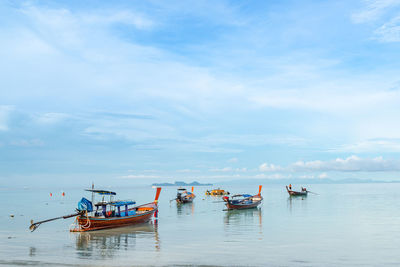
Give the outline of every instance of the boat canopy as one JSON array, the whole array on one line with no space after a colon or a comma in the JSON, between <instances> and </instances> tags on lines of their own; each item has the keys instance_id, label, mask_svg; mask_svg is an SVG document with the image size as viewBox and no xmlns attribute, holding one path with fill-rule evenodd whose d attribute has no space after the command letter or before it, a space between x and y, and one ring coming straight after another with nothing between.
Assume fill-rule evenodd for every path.
<instances>
[{"instance_id":1,"label":"boat canopy","mask_svg":"<svg viewBox=\"0 0 400 267\"><path fill-rule=\"evenodd\" d=\"M133 205L137 203L134 201L116 201L118 202L113 202L109 204L113 206L120 207L118 206Z\"/></svg>"},{"instance_id":2,"label":"boat canopy","mask_svg":"<svg viewBox=\"0 0 400 267\"><path fill-rule=\"evenodd\" d=\"M82 211L92 212L93 211L93 207L92 202L85 198L83 198L78 202L78 206L77 210Z\"/></svg>"},{"instance_id":3,"label":"boat canopy","mask_svg":"<svg viewBox=\"0 0 400 267\"><path fill-rule=\"evenodd\" d=\"M87 189L84 191L87 191L95 193L102 195L116 195L116 193L111 191L103 190L102 190Z\"/></svg>"},{"instance_id":4,"label":"boat canopy","mask_svg":"<svg viewBox=\"0 0 400 267\"><path fill-rule=\"evenodd\" d=\"M245 198L252 197L252 195L248 194L239 194L231 196L234 197L244 197Z\"/></svg>"},{"instance_id":5,"label":"boat canopy","mask_svg":"<svg viewBox=\"0 0 400 267\"><path fill-rule=\"evenodd\" d=\"M176 190L181 191L186 191L186 189L184 188L179 188Z\"/></svg>"}]
</instances>

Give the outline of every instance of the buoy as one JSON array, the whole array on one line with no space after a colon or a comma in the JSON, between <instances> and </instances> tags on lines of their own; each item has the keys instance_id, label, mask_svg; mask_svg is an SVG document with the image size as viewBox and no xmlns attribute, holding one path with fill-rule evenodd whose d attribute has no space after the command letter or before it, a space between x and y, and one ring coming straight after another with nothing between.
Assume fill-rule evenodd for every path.
<instances>
[{"instance_id":1,"label":"buoy","mask_svg":"<svg viewBox=\"0 0 400 267\"><path fill-rule=\"evenodd\" d=\"M10 217L13 218L14 216L15 215L11 214Z\"/></svg>"},{"instance_id":2,"label":"buoy","mask_svg":"<svg viewBox=\"0 0 400 267\"><path fill-rule=\"evenodd\" d=\"M50 197L52 197L52 193L50 191Z\"/></svg>"},{"instance_id":3,"label":"buoy","mask_svg":"<svg viewBox=\"0 0 400 267\"><path fill-rule=\"evenodd\" d=\"M64 197L65 196L65 192L62 192L62 196Z\"/></svg>"}]
</instances>

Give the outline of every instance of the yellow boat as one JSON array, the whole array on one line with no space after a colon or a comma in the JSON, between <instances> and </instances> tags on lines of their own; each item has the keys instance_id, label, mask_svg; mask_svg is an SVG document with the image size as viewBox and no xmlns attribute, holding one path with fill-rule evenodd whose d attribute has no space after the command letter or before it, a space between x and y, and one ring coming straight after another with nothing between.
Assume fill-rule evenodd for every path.
<instances>
[{"instance_id":1,"label":"yellow boat","mask_svg":"<svg viewBox=\"0 0 400 267\"><path fill-rule=\"evenodd\" d=\"M231 194L229 192L222 189L217 188L219 189L214 189L210 191L208 189L205 193L206 195L219 196L223 195L227 195Z\"/></svg>"}]
</instances>

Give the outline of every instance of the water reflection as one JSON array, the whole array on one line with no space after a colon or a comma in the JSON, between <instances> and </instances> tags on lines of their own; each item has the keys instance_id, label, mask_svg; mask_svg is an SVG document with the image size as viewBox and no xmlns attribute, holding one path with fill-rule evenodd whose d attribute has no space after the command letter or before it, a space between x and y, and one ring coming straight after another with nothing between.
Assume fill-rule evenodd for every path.
<instances>
[{"instance_id":1,"label":"water reflection","mask_svg":"<svg viewBox=\"0 0 400 267\"><path fill-rule=\"evenodd\" d=\"M147 223L134 226L123 227L112 229L79 233L74 233L76 240L76 250L79 258L114 258L119 251L133 249L136 245L136 240L141 238L150 239L154 239L154 246L157 252L160 250L160 242L158 232L158 225L156 220L154 223Z\"/></svg>"},{"instance_id":2,"label":"water reflection","mask_svg":"<svg viewBox=\"0 0 400 267\"><path fill-rule=\"evenodd\" d=\"M34 257L32 256L36 256L36 248L34 247L30 247L29 250L29 256Z\"/></svg>"},{"instance_id":3,"label":"water reflection","mask_svg":"<svg viewBox=\"0 0 400 267\"><path fill-rule=\"evenodd\" d=\"M306 208L307 206L307 197L305 196L289 196L287 200L287 206L289 210L290 213L292 213L293 206L294 207L299 206L299 204L302 208Z\"/></svg>"},{"instance_id":4,"label":"water reflection","mask_svg":"<svg viewBox=\"0 0 400 267\"><path fill-rule=\"evenodd\" d=\"M194 213L194 207L195 207L194 203L187 203L183 204L177 204L177 214L181 216L184 215L193 215Z\"/></svg>"},{"instance_id":5,"label":"water reflection","mask_svg":"<svg viewBox=\"0 0 400 267\"><path fill-rule=\"evenodd\" d=\"M224 222L226 226L235 225L257 225L262 226L262 212L260 208L251 208L253 209L233 210L227 210L224 218Z\"/></svg>"}]
</instances>

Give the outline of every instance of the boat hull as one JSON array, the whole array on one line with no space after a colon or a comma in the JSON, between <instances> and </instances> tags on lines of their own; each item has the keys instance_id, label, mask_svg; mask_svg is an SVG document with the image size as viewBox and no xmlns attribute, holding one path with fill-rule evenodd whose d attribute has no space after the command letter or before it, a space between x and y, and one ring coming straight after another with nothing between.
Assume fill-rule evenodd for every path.
<instances>
[{"instance_id":1,"label":"boat hull","mask_svg":"<svg viewBox=\"0 0 400 267\"><path fill-rule=\"evenodd\" d=\"M191 194L180 197L177 196L176 201L179 204L192 203L196 196L193 193Z\"/></svg>"},{"instance_id":2,"label":"boat hull","mask_svg":"<svg viewBox=\"0 0 400 267\"><path fill-rule=\"evenodd\" d=\"M226 203L226 206L228 210L246 209L247 209L259 207L257 206L262 203L261 202L261 201L258 202L250 204L238 204Z\"/></svg>"},{"instance_id":3,"label":"boat hull","mask_svg":"<svg viewBox=\"0 0 400 267\"><path fill-rule=\"evenodd\" d=\"M306 196L308 195L308 191L303 192L295 191L291 190L286 186L287 191L290 196Z\"/></svg>"},{"instance_id":4,"label":"boat hull","mask_svg":"<svg viewBox=\"0 0 400 267\"><path fill-rule=\"evenodd\" d=\"M177 203L182 204L188 203L192 203L194 198L189 198L187 199L178 200L180 199L175 200L177 201Z\"/></svg>"},{"instance_id":5,"label":"boat hull","mask_svg":"<svg viewBox=\"0 0 400 267\"><path fill-rule=\"evenodd\" d=\"M134 215L122 217L109 217L109 218L89 216L81 215L77 217L77 227L71 230L71 232L81 232L98 230L114 228L128 226L147 222L151 220L153 215L158 209L156 204L152 203L137 207L137 213Z\"/></svg>"},{"instance_id":6,"label":"boat hull","mask_svg":"<svg viewBox=\"0 0 400 267\"><path fill-rule=\"evenodd\" d=\"M246 209L255 208L259 206L262 202L263 199L261 195L255 195L249 198L252 202L250 203L238 202L230 200L226 197L226 206L228 210L233 210Z\"/></svg>"}]
</instances>

